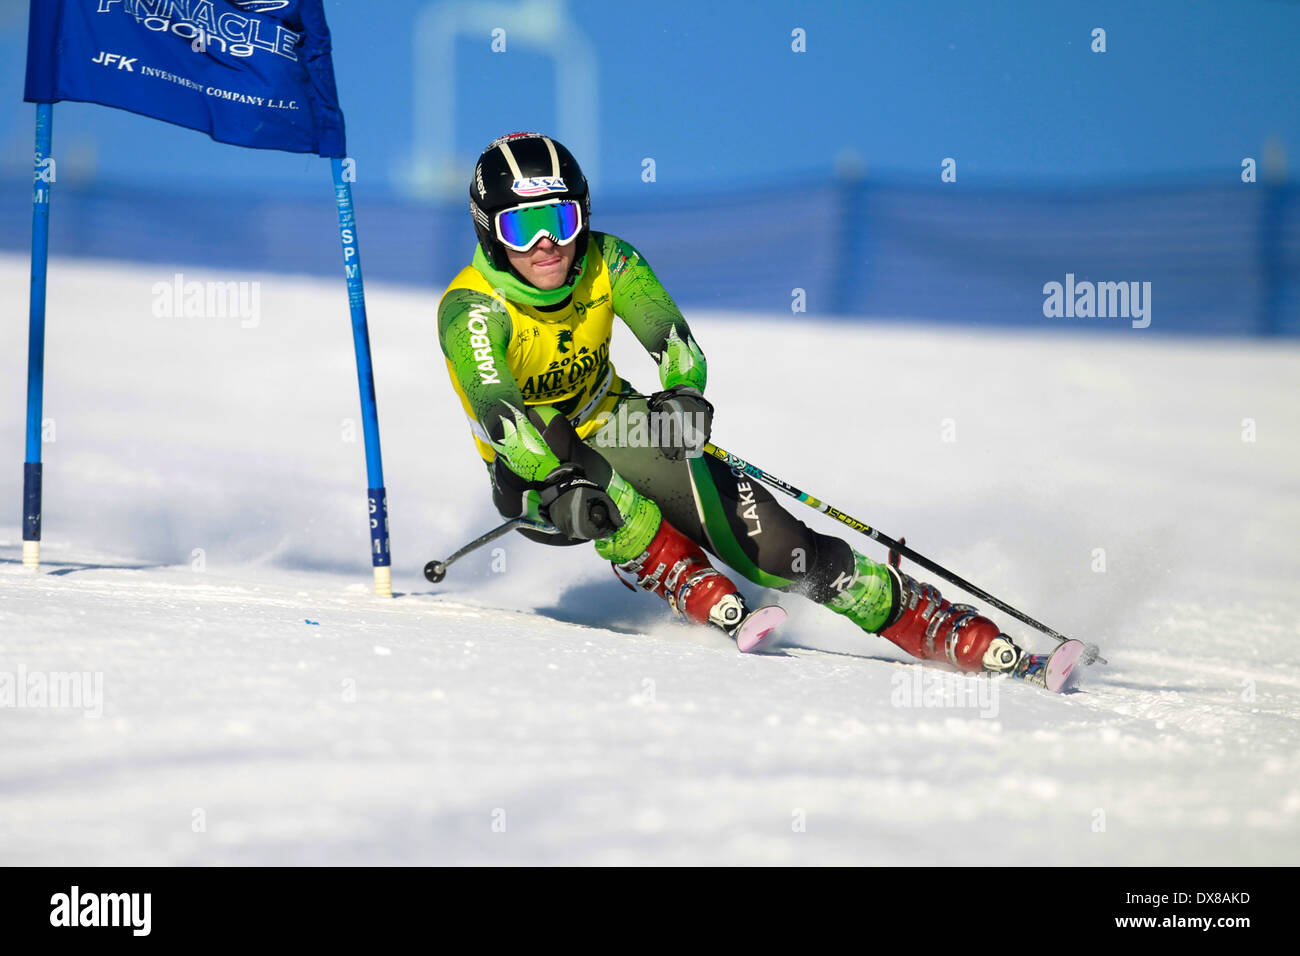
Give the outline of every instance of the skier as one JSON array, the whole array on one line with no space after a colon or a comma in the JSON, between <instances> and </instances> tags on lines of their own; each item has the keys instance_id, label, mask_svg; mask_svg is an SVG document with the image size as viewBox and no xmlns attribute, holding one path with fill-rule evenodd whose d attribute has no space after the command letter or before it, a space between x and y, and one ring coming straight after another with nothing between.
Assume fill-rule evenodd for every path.
<instances>
[{"instance_id":1,"label":"skier","mask_svg":"<svg viewBox=\"0 0 1300 956\"><path fill-rule=\"evenodd\" d=\"M736 638L751 614L732 581L712 566L704 548L757 585L803 595L919 658L946 661L963 671L1028 675L1045 659L1022 652L995 624L966 605L948 603L935 588L861 554L842 539L817 532L787 512L763 486L700 450L710 433L714 407L705 397L706 359L683 316L638 250L619 237L591 230L589 186L576 160L562 144L537 132L501 136L488 145L474 166L469 207L478 239L472 262L455 277L438 304L438 332L450 376L488 470L496 507L506 518L523 516L555 526L556 535L525 529L521 533L548 544L594 543L595 551L692 621L716 625ZM618 375L608 353L615 315L625 322L658 365L660 390L643 394Z\"/></svg>"}]
</instances>

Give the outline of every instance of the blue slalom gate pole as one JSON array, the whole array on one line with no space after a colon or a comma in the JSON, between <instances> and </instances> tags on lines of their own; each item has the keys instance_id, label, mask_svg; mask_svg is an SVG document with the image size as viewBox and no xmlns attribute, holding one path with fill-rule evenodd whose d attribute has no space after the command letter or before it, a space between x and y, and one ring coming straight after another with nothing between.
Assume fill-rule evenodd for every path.
<instances>
[{"instance_id":1,"label":"blue slalom gate pole","mask_svg":"<svg viewBox=\"0 0 1300 956\"><path fill-rule=\"evenodd\" d=\"M23 494L23 567L39 569L40 553L42 488L42 451L43 373L46 291L51 188L56 178L51 154L52 134L52 104L40 103L36 110L29 318L27 420Z\"/></svg>"},{"instance_id":2,"label":"blue slalom gate pole","mask_svg":"<svg viewBox=\"0 0 1300 956\"><path fill-rule=\"evenodd\" d=\"M332 158L331 163L351 315L361 404L368 482L368 507L372 556L376 594L391 597L391 562L386 495L383 476L373 370L371 357L359 247L350 182L345 178L344 159Z\"/></svg>"}]
</instances>

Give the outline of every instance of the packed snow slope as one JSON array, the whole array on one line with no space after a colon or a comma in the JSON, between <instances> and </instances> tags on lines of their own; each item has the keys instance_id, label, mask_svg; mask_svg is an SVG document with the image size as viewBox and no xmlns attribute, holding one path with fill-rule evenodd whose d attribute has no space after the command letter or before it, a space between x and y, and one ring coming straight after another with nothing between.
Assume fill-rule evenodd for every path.
<instances>
[{"instance_id":1,"label":"packed snow slope","mask_svg":"<svg viewBox=\"0 0 1300 956\"><path fill-rule=\"evenodd\" d=\"M1142 334L980 333L898 323L826 323L804 316L689 315L709 359L716 442L892 534L1062 631L1100 643L1111 664L1089 668L1077 693L1058 696L1003 681L944 677L828 612L790 596L785 655L742 657L720 635L675 624L659 600L625 590L589 548L553 549L510 538L456 565L442 586L426 584L420 569L498 521L436 342L432 294L373 286L368 297L399 597L384 601L371 594L360 421L343 283L188 272L185 280L260 281L258 319L156 317L154 283L172 281L171 270L56 259L49 280L43 569L34 575L19 566L27 291L26 261L0 259L0 450L0 676L12 690L0 712L0 861L11 864L616 863L1067 864L1293 864L1300 834L1300 552L1300 354L1293 343L1152 340ZM72 671L103 683L95 706L42 706L27 683ZM642 388L654 387L652 363L624 329L613 347L618 369ZM1039 650L1052 642L997 614L1005 629Z\"/></svg>"}]
</instances>

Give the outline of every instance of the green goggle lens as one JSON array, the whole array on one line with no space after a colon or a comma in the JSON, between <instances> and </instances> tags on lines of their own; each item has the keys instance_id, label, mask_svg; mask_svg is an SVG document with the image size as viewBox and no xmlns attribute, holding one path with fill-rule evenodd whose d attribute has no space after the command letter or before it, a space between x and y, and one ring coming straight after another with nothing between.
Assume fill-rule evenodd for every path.
<instances>
[{"instance_id":1,"label":"green goggle lens","mask_svg":"<svg viewBox=\"0 0 1300 956\"><path fill-rule=\"evenodd\" d=\"M515 207L496 214L496 226L497 238L506 246L516 251L525 252L544 236L548 236L562 246L574 240L583 225L579 204L573 200Z\"/></svg>"}]
</instances>

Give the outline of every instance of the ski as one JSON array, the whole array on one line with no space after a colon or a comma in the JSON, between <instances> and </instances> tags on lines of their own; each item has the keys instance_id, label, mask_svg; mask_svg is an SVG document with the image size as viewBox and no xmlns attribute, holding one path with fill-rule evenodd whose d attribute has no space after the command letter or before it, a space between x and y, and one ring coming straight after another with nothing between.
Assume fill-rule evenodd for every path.
<instances>
[{"instance_id":1,"label":"ski","mask_svg":"<svg viewBox=\"0 0 1300 956\"><path fill-rule=\"evenodd\" d=\"M1010 676L1054 692L1062 692L1073 686L1077 679L1077 667L1086 648L1083 642L1076 640L1066 640L1048 655L1040 655L1025 653L1012 671Z\"/></svg>"},{"instance_id":2,"label":"ski","mask_svg":"<svg viewBox=\"0 0 1300 956\"><path fill-rule=\"evenodd\" d=\"M787 612L779 606L771 605L755 609L747 613L740 623L727 632L736 640L738 649L743 653L760 653L771 648L777 641L776 628L788 618Z\"/></svg>"}]
</instances>

